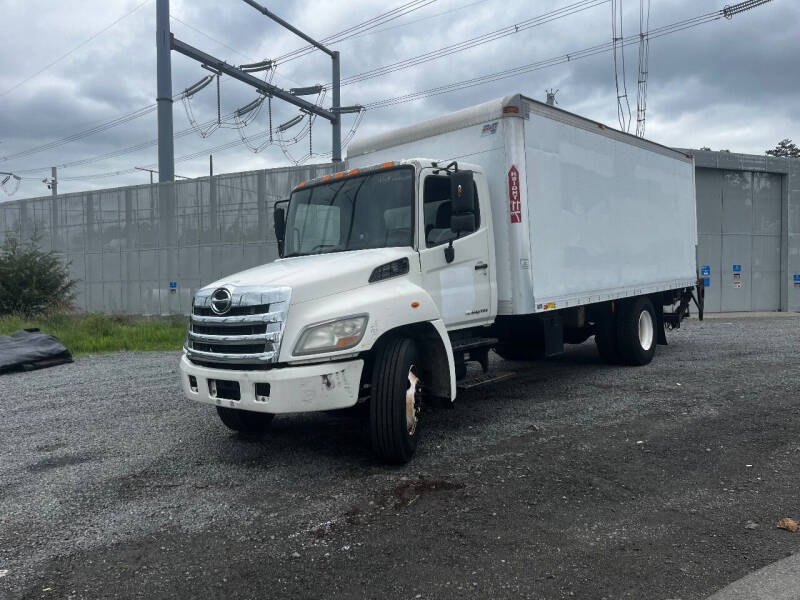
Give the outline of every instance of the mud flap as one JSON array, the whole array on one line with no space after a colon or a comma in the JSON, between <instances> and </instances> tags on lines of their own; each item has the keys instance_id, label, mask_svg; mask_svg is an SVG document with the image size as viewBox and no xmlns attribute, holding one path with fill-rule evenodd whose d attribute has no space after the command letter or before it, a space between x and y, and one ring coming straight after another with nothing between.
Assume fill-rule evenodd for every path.
<instances>
[{"instance_id":1,"label":"mud flap","mask_svg":"<svg viewBox=\"0 0 800 600\"><path fill-rule=\"evenodd\" d=\"M665 325L663 305L657 303L655 307L656 313L657 345L668 345L666 334Z\"/></svg>"},{"instance_id":2,"label":"mud flap","mask_svg":"<svg viewBox=\"0 0 800 600\"><path fill-rule=\"evenodd\" d=\"M564 352L563 327L563 320L561 315L557 313L544 314L541 319L543 327L544 349L544 356L547 357L555 356Z\"/></svg>"}]
</instances>

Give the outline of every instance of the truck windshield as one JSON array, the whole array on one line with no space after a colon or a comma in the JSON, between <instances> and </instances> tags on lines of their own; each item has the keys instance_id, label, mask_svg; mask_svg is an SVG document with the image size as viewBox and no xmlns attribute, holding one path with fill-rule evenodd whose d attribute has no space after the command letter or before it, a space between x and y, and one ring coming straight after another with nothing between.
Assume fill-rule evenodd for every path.
<instances>
[{"instance_id":1,"label":"truck windshield","mask_svg":"<svg viewBox=\"0 0 800 600\"><path fill-rule=\"evenodd\" d=\"M409 166L373 172L299 190L292 194L286 221L285 248L285 257L364 249L413 245L413 193L414 170Z\"/></svg>"}]
</instances>

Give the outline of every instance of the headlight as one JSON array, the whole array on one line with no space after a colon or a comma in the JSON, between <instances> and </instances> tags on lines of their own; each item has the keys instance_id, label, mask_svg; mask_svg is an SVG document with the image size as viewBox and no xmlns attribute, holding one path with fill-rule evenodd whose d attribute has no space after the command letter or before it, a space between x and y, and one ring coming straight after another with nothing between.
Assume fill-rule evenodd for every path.
<instances>
[{"instance_id":1,"label":"headlight","mask_svg":"<svg viewBox=\"0 0 800 600\"><path fill-rule=\"evenodd\" d=\"M365 332L368 319L368 315L359 315L310 326L301 335L293 354L298 355L314 354L352 348L360 342Z\"/></svg>"}]
</instances>

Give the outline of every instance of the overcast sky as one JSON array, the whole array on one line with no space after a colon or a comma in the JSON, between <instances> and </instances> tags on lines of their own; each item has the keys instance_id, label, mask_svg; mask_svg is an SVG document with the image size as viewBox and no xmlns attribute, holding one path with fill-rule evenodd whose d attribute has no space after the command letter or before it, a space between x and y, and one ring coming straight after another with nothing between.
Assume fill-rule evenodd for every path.
<instances>
[{"instance_id":1,"label":"overcast sky","mask_svg":"<svg viewBox=\"0 0 800 600\"><path fill-rule=\"evenodd\" d=\"M14 199L48 194L42 180L50 167L144 144L157 137L155 112L82 139L20 158L3 158L60 139L153 104L156 94L155 1L127 0L2 0L3 32L0 43L0 171L24 172L24 179ZM719 149L760 154L784 137L800 139L800 1L777 0L750 11L650 41L646 136L666 145ZM342 105L362 104L436 87L574 52L611 40L611 2L436 60L342 88ZM332 47L341 51L343 78L487 33L578 2L574 0L427 0L420 8ZM544 101L546 88L558 88L558 106L618 128L613 62L610 51L490 83L366 113L356 136L412 123L518 91ZM172 32L179 38L235 65L278 56L302 46L301 41L239 0L171 0ZM316 38L339 32L409 2L405 0L262 1L264 5ZM148 182L147 172L81 180L67 180L156 164L158 150L153 146L113 158L59 169L60 193ZM222 128L205 139L196 133L175 139L175 157L205 151L205 156L176 163L177 175L198 176L208 174L207 150L240 139L236 128ZM273 145L256 154L239 145L214 154L215 173L291 165L281 149ZM285 88L330 81L330 60L319 52L278 65L273 82ZM720 9L733 0L651 0L650 30ZM206 74L197 63L173 52L173 93L179 92ZM252 89L228 78L221 79L222 113L229 113L256 97ZM196 96L191 106L200 122L216 117L216 88L210 85ZM627 87L635 122L638 47L625 48ZM623 35L639 34L639 1L626 0L623 7ZM313 128L313 151L330 152L330 126L318 119ZM294 107L275 101L273 123L285 122L298 112ZM23 81L129 12L120 22L19 86ZM245 130L248 137L267 130L267 106ZM174 104L174 131L190 127L182 101ZM308 152L307 137L289 150L296 158ZM345 117L345 134L353 117Z\"/></svg>"}]
</instances>

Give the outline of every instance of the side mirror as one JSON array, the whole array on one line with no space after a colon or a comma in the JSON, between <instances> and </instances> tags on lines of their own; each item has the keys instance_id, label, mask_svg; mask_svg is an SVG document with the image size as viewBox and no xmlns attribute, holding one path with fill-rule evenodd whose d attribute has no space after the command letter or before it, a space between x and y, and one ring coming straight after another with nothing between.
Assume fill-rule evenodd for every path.
<instances>
[{"instance_id":1,"label":"side mirror","mask_svg":"<svg viewBox=\"0 0 800 600\"><path fill-rule=\"evenodd\" d=\"M286 227L286 205L288 205L289 200L283 200L285 201L276 202L274 208L274 230L276 238L278 244L279 256L283 256Z\"/></svg>"},{"instance_id":2,"label":"side mirror","mask_svg":"<svg viewBox=\"0 0 800 600\"><path fill-rule=\"evenodd\" d=\"M472 171L458 171L450 174L451 192L451 229L455 234L466 233L473 233L476 229L475 206L475 189Z\"/></svg>"}]
</instances>

